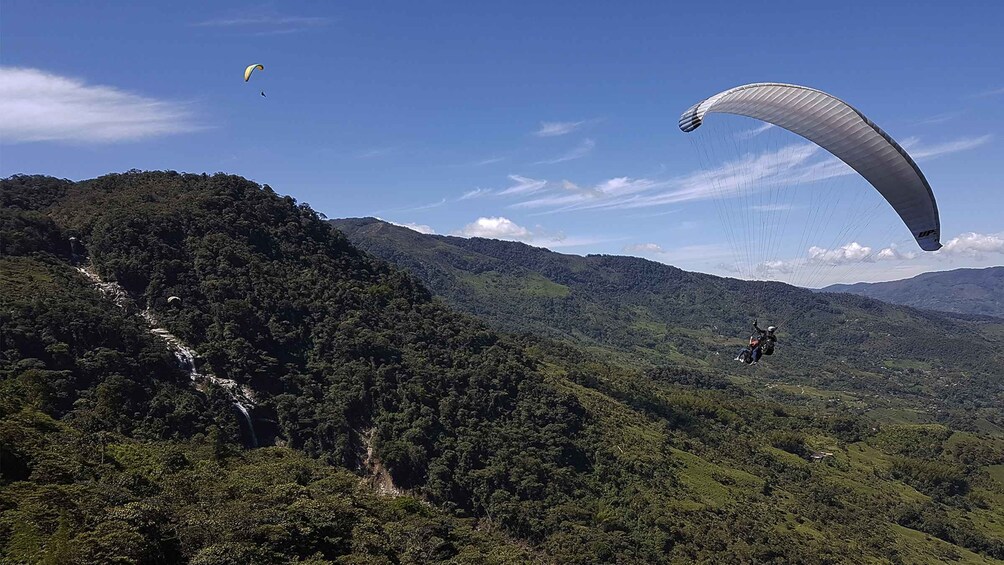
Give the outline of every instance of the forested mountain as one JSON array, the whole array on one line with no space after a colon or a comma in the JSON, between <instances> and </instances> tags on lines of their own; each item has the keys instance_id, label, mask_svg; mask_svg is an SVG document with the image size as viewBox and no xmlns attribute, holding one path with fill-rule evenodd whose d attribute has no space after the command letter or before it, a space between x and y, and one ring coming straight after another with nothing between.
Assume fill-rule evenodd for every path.
<instances>
[{"instance_id":1,"label":"forested mountain","mask_svg":"<svg viewBox=\"0 0 1004 565\"><path fill-rule=\"evenodd\" d=\"M940 315L843 294L818 293L778 283L770 284L762 312L751 308L752 284L683 270L635 257L566 255L520 243L485 239L427 235L371 218L332 220L356 245L411 272L454 307L475 314L505 331L531 331L622 358L736 372L732 359L751 331L752 318L780 326L778 352L750 373L756 377L855 395L860 401L884 406L890 396L913 401L914 407L938 405L938 410L963 410L967 419L975 408L987 408L992 417L999 418L998 406L1004 405L1004 322L973 317ZM880 392L880 402L867 400Z\"/></svg>"},{"instance_id":2,"label":"forested mountain","mask_svg":"<svg viewBox=\"0 0 1004 565\"><path fill-rule=\"evenodd\" d=\"M546 272L551 253L474 239L478 255L452 245L458 260L466 256L485 297L582 296L568 312L582 322L582 341L566 328L525 324L518 335L498 331L490 309L483 322L436 299L419 279L360 250L305 205L237 176L131 172L76 183L40 176L12 176L0 184L0 471L0 561L15 563L274 563L775 562L779 563L944 562L985 563L1004 558L1004 437L987 364L998 360L963 341L1000 339L998 326L986 322L944 318L851 296L806 294L779 287L789 303L805 303L818 323L847 324L866 313L868 335L829 347L820 333L791 340L791 350L809 351L815 342L825 355L776 363L772 375L832 383L868 381L857 388L890 399L932 399L931 389L940 385L946 409L938 424L901 415L899 423L863 415L857 396L778 386L769 395L724 368L714 354L735 341L690 320L717 319L742 327L747 313L731 311L742 284L621 258L575 258ZM924 321L950 325L973 356L970 362L917 348L890 334ZM247 450L232 394L221 381L246 389L261 447ZM196 350L198 370L218 377L195 386L163 337L167 331ZM664 337L636 348L641 356L668 351L663 366L629 362L630 341L638 335ZM84 266L129 296L113 301L76 268ZM855 363L870 348L887 357L885 370ZM492 269L475 270L490 249L505 254ZM507 271L535 257L540 271ZM368 480L383 472L388 480L381 491ZM674 303L659 297L675 284Z\"/></svg>"},{"instance_id":3,"label":"forested mountain","mask_svg":"<svg viewBox=\"0 0 1004 565\"><path fill-rule=\"evenodd\" d=\"M924 273L908 279L876 283L839 284L823 288L823 292L838 292L870 297L887 302L940 311L994 316L1004 318L1004 266L979 269L960 269L938 272Z\"/></svg>"}]
</instances>

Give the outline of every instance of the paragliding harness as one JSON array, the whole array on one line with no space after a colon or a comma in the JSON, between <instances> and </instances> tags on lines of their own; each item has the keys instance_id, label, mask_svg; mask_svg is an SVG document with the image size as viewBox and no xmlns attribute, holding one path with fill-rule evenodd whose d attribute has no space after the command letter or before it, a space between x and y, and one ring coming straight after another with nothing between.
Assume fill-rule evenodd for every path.
<instances>
[{"instance_id":1,"label":"paragliding harness","mask_svg":"<svg viewBox=\"0 0 1004 565\"><path fill-rule=\"evenodd\" d=\"M759 350L762 354L761 343L761 337L757 334L753 334L749 340L749 346L741 351L737 359L745 364L751 364L758 361L759 355L754 354Z\"/></svg>"},{"instance_id":2,"label":"paragliding harness","mask_svg":"<svg viewBox=\"0 0 1004 565\"><path fill-rule=\"evenodd\" d=\"M777 341L775 336L768 333L762 340L761 348L763 355L771 355L773 354L776 342Z\"/></svg>"}]
</instances>

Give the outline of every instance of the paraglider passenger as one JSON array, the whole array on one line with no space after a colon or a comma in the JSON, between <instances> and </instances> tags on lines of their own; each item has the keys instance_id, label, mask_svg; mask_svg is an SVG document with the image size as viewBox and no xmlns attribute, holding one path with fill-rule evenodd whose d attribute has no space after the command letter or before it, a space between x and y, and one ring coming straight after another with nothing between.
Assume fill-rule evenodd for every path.
<instances>
[{"instance_id":1,"label":"paraglider passenger","mask_svg":"<svg viewBox=\"0 0 1004 565\"><path fill-rule=\"evenodd\" d=\"M766 330L759 328L757 319L753 322L754 333L750 338L748 347L744 348L735 359L746 364L757 364L762 355L772 355L777 340L775 334L776 326L769 326Z\"/></svg>"}]
</instances>

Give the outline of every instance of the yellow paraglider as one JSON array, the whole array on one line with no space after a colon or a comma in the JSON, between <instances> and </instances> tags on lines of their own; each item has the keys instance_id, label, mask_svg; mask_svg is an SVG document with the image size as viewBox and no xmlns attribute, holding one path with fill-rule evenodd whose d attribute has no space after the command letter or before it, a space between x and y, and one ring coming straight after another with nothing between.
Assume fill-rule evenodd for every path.
<instances>
[{"instance_id":1,"label":"yellow paraglider","mask_svg":"<svg viewBox=\"0 0 1004 565\"><path fill-rule=\"evenodd\" d=\"M255 69L263 71L264 69L263 65L259 64L252 64L247 67L244 73L245 82L248 82L252 73Z\"/></svg>"}]
</instances>

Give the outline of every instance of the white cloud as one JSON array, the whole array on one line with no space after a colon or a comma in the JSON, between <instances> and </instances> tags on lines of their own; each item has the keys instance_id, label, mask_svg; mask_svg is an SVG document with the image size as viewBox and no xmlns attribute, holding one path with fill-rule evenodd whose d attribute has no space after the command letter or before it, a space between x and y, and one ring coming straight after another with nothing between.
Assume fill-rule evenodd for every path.
<instances>
[{"instance_id":1,"label":"white cloud","mask_svg":"<svg viewBox=\"0 0 1004 565\"><path fill-rule=\"evenodd\" d=\"M579 145L562 155L552 159L540 161L535 164L555 164L581 158L589 154L595 147L595 141L588 138L582 141Z\"/></svg>"},{"instance_id":2,"label":"white cloud","mask_svg":"<svg viewBox=\"0 0 1004 565\"><path fill-rule=\"evenodd\" d=\"M540 127L534 134L539 137L548 137L565 135L574 131L587 122L584 121L578 121L574 122L541 122Z\"/></svg>"},{"instance_id":3,"label":"white cloud","mask_svg":"<svg viewBox=\"0 0 1004 565\"><path fill-rule=\"evenodd\" d=\"M777 274L789 274L793 273L798 264L793 261L774 260L761 263L756 270L758 278L763 278L773 276Z\"/></svg>"},{"instance_id":4,"label":"white cloud","mask_svg":"<svg viewBox=\"0 0 1004 565\"><path fill-rule=\"evenodd\" d=\"M81 80L62 76L31 68L0 67L0 138L6 143L53 141L104 143L127 141L199 130L204 128L196 123L190 110L183 104L159 100L127 92L110 86L88 85Z\"/></svg>"},{"instance_id":5,"label":"white cloud","mask_svg":"<svg viewBox=\"0 0 1004 565\"><path fill-rule=\"evenodd\" d=\"M401 223L385 219L378 216L375 219L397 226L406 228L425 234L434 234L436 233L434 229L428 225L412 223Z\"/></svg>"},{"instance_id":6,"label":"white cloud","mask_svg":"<svg viewBox=\"0 0 1004 565\"><path fill-rule=\"evenodd\" d=\"M515 183L517 183L499 192L500 195L525 194L535 192L543 188L547 185L547 181L534 179L512 174L507 177Z\"/></svg>"},{"instance_id":7,"label":"white cloud","mask_svg":"<svg viewBox=\"0 0 1004 565\"><path fill-rule=\"evenodd\" d=\"M436 232L431 226L423 224L410 223L406 223L388 222L397 226L404 227L423 234L436 234Z\"/></svg>"},{"instance_id":8,"label":"white cloud","mask_svg":"<svg viewBox=\"0 0 1004 565\"><path fill-rule=\"evenodd\" d=\"M480 217L475 221L452 233L452 235L467 237L480 237L523 242L537 246L555 249L593 245L613 240L606 238L584 236L574 237L568 237L562 232L551 232L538 225L531 229L520 225L505 217L498 217Z\"/></svg>"},{"instance_id":9,"label":"white cloud","mask_svg":"<svg viewBox=\"0 0 1004 565\"><path fill-rule=\"evenodd\" d=\"M503 217L479 217L476 221L455 232L455 235L467 237L478 237L498 239L519 240L525 240L532 239L532 233L528 229L518 225L507 218Z\"/></svg>"},{"instance_id":10,"label":"white cloud","mask_svg":"<svg viewBox=\"0 0 1004 565\"><path fill-rule=\"evenodd\" d=\"M902 279L945 268L946 263L953 268L982 268L999 264L1004 251L1004 232L990 234L965 233L948 241L940 251L928 253L917 251L912 243L904 249L893 243L885 247L872 247L855 241L833 249L812 246L805 257L766 261L754 266L744 266L741 261L733 266L723 262L715 266L714 271L728 273L745 278L780 280L801 286L820 288L834 283L873 282ZM642 252L648 250L664 260L667 252L658 247L651 247L644 244L624 249ZM683 266L692 269L701 258L697 257Z\"/></svg>"},{"instance_id":11,"label":"white cloud","mask_svg":"<svg viewBox=\"0 0 1004 565\"><path fill-rule=\"evenodd\" d=\"M625 246L623 249L624 252L629 253L656 254L660 254L665 253L665 250L659 245L655 243L644 243L640 244L636 244Z\"/></svg>"},{"instance_id":12,"label":"white cloud","mask_svg":"<svg viewBox=\"0 0 1004 565\"><path fill-rule=\"evenodd\" d=\"M984 255L993 254L1004 254L1004 232L993 234L981 234L971 232L960 235L945 243L942 249L936 253L940 255L962 255L981 259Z\"/></svg>"},{"instance_id":13,"label":"white cloud","mask_svg":"<svg viewBox=\"0 0 1004 565\"><path fill-rule=\"evenodd\" d=\"M876 254L876 259L881 261L896 260L911 260L917 257L917 253L912 251L901 251L896 244L891 244L890 246L882 249Z\"/></svg>"},{"instance_id":14,"label":"white cloud","mask_svg":"<svg viewBox=\"0 0 1004 565\"><path fill-rule=\"evenodd\" d=\"M816 262L820 262L832 265L839 265L871 260L872 247L863 246L857 242L852 242L841 247L830 250L816 246L809 247L808 254L810 260Z\"/></svg>"}]
</instances>

